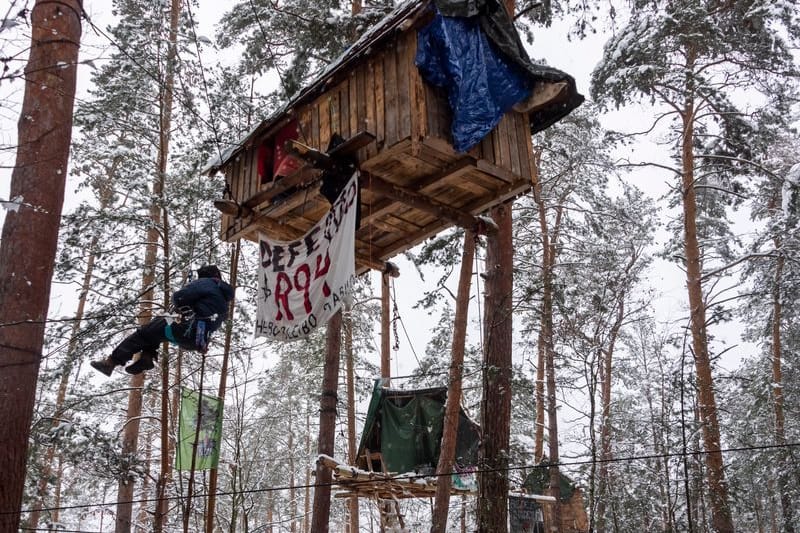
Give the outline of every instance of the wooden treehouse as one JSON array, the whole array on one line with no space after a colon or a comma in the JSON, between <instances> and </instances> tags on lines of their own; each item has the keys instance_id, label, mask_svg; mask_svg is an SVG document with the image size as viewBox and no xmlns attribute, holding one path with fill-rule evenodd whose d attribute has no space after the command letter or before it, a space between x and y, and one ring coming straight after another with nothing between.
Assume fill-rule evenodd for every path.
<instances>
[{"instance_id":1,"label":"wooden treehouse","mask_svg":"<svg viewBox=\"0 0 800 533\"><path fill-rule=\"evenodd\" d=\"M471 18L441 17L430 0L404 2L355 42L318 77L210 165L208 171L225 173L225 196L214 202L222 216L222 239L231 242L241 238L263 243L260 233L282 243L273 247L292 253L304 235L313 234L332 209L331 177L358 174L358 220L354 240L356 274L372 269L384 273L382 324L382 370L388 378L388 275L398 274L388 260L455 224L476 233L490 233L497 227L483 214L532 188L532 133L550 126L582 102L570 76L551 68L531 65L508 16L498 2L492 12L507 31L499 33L505 39L512 35L511 49L524 51L501 56ZM339 347L329 339L337 334L331 317L325 367L320 404L320 460L317 466L317 482L326 483L334 477L346 496L368 496L396 502L398 497L430 497L436 488L413 480L398 480L376 450L363 442L357 465L346 465L332 458ZM488 80L496 85L486 91L430 81L439 79L419 60L428 50L428 59L448 53L447 67L465 57L479 58L467 67L494 68L493 76L477 77L466 71L449 77L461 81ZM434 26L456 22L471 32L471 38L487 41L474 49L490 50L488 54L473 54L473 49L430 52ZM450 104L463 97L481 106L486 93L486 109L496 113L468 143L463 142L463 106ZM443 427L458 418L461 390L452 388L456 376L452 375ZM474 241L466 238L459 291L464 283L468 297ZM315 520L323 527L331 493L315 490ZM447 428L439 437L447 458L456 437ZM466 320L458 326L468 299L458 303L455 330L466 331ZM464 348L454 343L452 369L460 368ZM507 105L504 94L523 89L525 94ZM307 289L310 276L307 271L295 284ZM443 493L464 494L468 489L443 487ZM389 525L389 505L380 506ZM278 300L278 284L275 292L264 292ZM362 484L364 475L377 482ZM509 41L496 48L507 52Z\"/></svg>"},{"instance_id":2,"label":"wooden treehouse","mask_svg":"<svg viewBox=\"0 0 800 533\"><path fill-rule=\"evenodd\" d=\"M451 111L444 90L425 83L415 65L417 30L431 18L430 1L403 4L363 36L313 82L212 164L210 171L222 170L230 195L217 205L223 211L222 238L230 242L240 238L256 240L259 230L281 240L291 240L304 233L325 215L331 204L319 191L321 170L309 164L298 165L277 179L259 167L260 152L280 150L280 137L287 127L297 126L297 142L326 153L334 135L347 141L334 152L354 155L361 174L361 222L356 234L356 271L383 270L385 261L451 226L477 227L476 215L531 189L531 116L549 108L558 110L566 105L571 89L566 82L537 84L526 112L509 111L483 140L465 153L457 153L451 145Z\"/></svg>"}]
</instances>

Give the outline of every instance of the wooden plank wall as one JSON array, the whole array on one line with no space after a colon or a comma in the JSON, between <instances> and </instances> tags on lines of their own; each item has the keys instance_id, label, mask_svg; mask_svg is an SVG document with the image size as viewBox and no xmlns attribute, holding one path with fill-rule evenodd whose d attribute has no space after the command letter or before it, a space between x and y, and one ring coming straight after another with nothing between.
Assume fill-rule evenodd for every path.
<instances>
[{"instance_id":1,"label":"wooden plank wall","mask_svg":"<svg viewBox=\"0 0 800 533\"><path fill-rule=\"evenodd\" d=\"M413 143L430 137L451 143L450 125L451 115L445 91L424 83L414 63L417 45L416 30L397 34L338 79L330 80L328 89L313 100L297 107L295 112L300 126L300 141L325 152L334 132L346 138L364 130L376 135L376 141L358 151L358 160L363 163L399 143L410 139ZM525 179L530 177L530 140L528 116L512 112L504 116L496 128L468 153L472 156L508 170ZM258 141L244 150L226 167L225 172L235 199L240 202L250 197L260 189L256 158ZM225 217L223 221L223 233L233 221ZM414 166L414 160L405 158L403 163Z\"/></svg>"}]
</instances>

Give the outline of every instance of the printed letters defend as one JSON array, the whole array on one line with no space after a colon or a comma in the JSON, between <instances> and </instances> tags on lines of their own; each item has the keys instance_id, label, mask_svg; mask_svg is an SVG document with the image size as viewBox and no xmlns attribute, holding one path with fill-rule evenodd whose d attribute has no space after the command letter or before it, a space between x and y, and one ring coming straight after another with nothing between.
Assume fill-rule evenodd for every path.
<instances>
[{"instance_id":1,"label":"printed letters defend","mask_svg":"<svg viewBox=\"0 0 800 533\"><path fill-rule=\"evenodd\" d=\"M256 335L280 341L290 341L307 337L315 328L326 323L341 307L344 300L348 297L355 279L355 228L358 179L355 173L325 216L303 236L291 242L273 241L263 234L259 234L260 259L258 305L256 327Z\"/></svg>"}]
</instances>

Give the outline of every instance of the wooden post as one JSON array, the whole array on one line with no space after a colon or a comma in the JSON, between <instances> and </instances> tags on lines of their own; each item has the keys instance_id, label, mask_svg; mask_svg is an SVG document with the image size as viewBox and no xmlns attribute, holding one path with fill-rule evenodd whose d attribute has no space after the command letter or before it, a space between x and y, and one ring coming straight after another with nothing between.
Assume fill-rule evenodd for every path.
<instances>
[{"instance_id":1,"label":"wooden post","mask_svg":"<svg viewBox=\"0 0 800 533\"><path fill-rule=\"evenodd\" d=\"M384 272L381 277L381 371L382 385L386 387L390 386L390 377L391 373L390 368L391 357L390 344L390 276Z\"/></svg>"},{"instance_id":2,"label":"wooden post","mask_svg":"<svg viewBox=\"0 0 800 533\"><path fill-rule=\"evenodd\" d=\"M332 456L334 452L336 406L338 397L337 392L341 343L342 314L340 310L328 321L327 330L326 352L320 404L320 419L318 445L318 453ZM329 529L329 522L332 473L330 469L318 463L316 470L316 481L315 485L312 525L310 530L314 533L327 533Z\"/></svg>"},{"instance_id":3,"label":"wooden post","mask_svg":"<svg viewBox=\"0 0 800 533\"><path fill-rule=\"evenodd\" d=\"M25 90L18 128L18 146L9 195L12 204L17 203L18 209L8 209L0 241L0 337L0 448L0 531L17 531L19 526L29 436L50 293L50 289L67 173L81 25L81 2L74 0L66 0L57 4L37 0L31 12L31 49L25 72Z\"/></svg>"},{"instance_id":4,"label":"wooden post","mask_svg":"<svg viewBox=\"0 0 800 533\"><path fill-rule=\"evenodd\" d=\"M446 533L451 484L451 472L453 471L462 392L462 380L469 302L476 235L471 231L465 231L464 244L460 274L457 293L449 377L449 384L445 409L441 447L437 470L436 494L432 520L431 533Z\"/></svg>"},{"instance_id":5,"label":"wooden post","mask_svg":"<svg viewBox=\"0 0 800 533\"><path fill-rule=\"evenodd\" d=\"M353 321L351 312L345 312L344 317L346 368L347 404L348 446L348 460L351 465L355 465L357 460L355 412L354 356L353 349ZM359 529L359 504L357 496L352 496L348 500L350 533L358 533Z\"/></svg>"},{"instance_id":6,"label":"wooden post","mask_svg":"<svg viewBox=\"0 0 800 533\"><path fill-rule=\"evenodd\" d=\"M229 360L233 329L233 322L235 307L235 298L229 304L229 311L226 325L223 356L218 392L219 401L224 405ZM209 478L207 512L205 518L205 529L206 533L214 533L214 521L216 498L216 492L218 476L218 469L214 468L210 470ZM239 240L237 240L231 261L229 282L232 287L236 288L238 277L238 269L239 257L241 245Z\"/></svg>"},{"instance_id":7,"label":"wooden post","mask_svg":"<svg viewBox=\"0 0 800 533\"><path fill-rule=\"evenodd\" d=\"M303 529L303 533L310 533L310 496L311 474L311 467L306 467L305 486L304 508ZM306 457L311 457L311 441L310 434L311 430L310 419L310 402L306 401L306 436L305 440L306 450Z\"/></svg>"},{"instance_id":8,"label":"wooden post","mask_svg":"<svg viewBox=\"0 0 800 533\"><path fill-rule=\"evenodd\" d=\"M486 263L484 337L485 341L484 352L483 393L481 414L482 442L480 458L480 466L487 471L479 474L478 517L478 532L499 533L507 531L508 497L508 453L510 437L512 328L513 324L512 303L513 277L512 205L510 201L492 209L492 216L499 229L497 236L488 241Z\"/></svg>"}]
</instances>

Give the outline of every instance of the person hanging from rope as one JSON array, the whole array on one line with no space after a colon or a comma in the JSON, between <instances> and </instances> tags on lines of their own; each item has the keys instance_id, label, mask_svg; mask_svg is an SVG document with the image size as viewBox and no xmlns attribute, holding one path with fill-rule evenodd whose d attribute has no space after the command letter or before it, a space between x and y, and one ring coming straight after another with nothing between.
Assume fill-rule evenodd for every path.
<instances>
[{"instance_id":1,"label":"person hanging from rope","mask_svg":"<svg viewBox=\"0 0 800 533\"><path fill-rule=\"evenodd\" d=\"M139 352L140 357L124 369L134 375L153 368L160 344L168 340L184 349L206 353L209 335L217 330L227 317L228 305L234 296L234 289L223 280L219 268L214 265L206 265L197 270L198 279L190 283L173 294L172 307L180 315L176 317L158 317L140 327L120 343L112 352L110 356L90 363L93 368L110 377L116 366L124 366Z\"/></svg>"}]
</instances>

